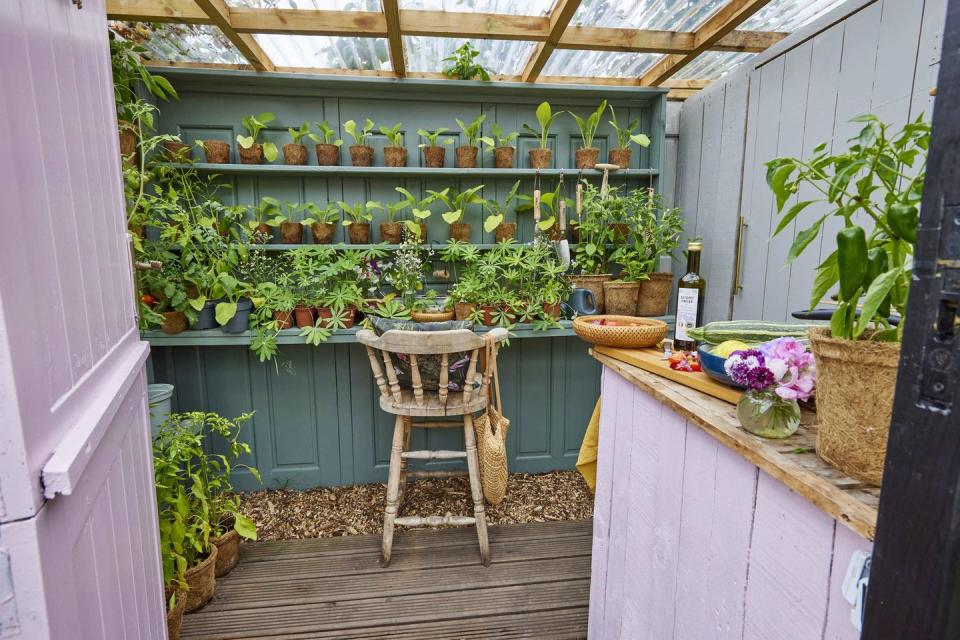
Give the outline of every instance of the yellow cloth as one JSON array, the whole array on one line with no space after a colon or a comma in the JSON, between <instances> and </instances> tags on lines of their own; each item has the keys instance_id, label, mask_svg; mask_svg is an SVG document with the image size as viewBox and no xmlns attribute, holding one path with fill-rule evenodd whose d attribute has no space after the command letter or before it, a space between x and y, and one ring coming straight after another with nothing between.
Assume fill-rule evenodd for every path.
<instances>
[{"instance_id":1,"label":"yellow cloth","mask_svg":"<svg viewBox=\"0 0 960 640\"><path fill-rule=\"evenodd\" d=\"M601 404L601 400L598 398L592 415L587 427L578 456L576 467L591 490L595 492L597 458L598 454L598 440Z\"/></svg>"}]
</instances>

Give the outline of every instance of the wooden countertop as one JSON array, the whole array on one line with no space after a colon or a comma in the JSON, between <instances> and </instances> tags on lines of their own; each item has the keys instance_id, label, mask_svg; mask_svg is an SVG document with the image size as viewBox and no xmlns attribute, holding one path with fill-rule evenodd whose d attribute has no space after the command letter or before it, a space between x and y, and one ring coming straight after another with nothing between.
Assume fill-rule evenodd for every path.
<instances>
[{"instance_id":1,"label":"wooden countertop","mask_svg":"<svg viewBox=\"0 0 960 640\"><path fill-rule=\"evenodd\" d=\"M605 353L605 347L596 347L590 350L594 358L645 392L650 394L727 447L811 502L836 520L870 541L874 540L880 491L842 473L818 457L815 452L816 429L815 414L805 411L797 434L785 439L773 440L756 437L741 428L735 412L736 406L616 359Z\"/></svg>"}]
</instances>

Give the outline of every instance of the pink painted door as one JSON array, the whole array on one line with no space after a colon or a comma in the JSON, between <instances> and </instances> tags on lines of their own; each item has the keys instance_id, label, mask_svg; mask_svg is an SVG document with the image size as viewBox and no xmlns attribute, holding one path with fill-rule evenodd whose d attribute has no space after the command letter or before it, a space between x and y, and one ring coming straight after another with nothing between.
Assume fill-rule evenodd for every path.
<instances>
[{"instance_id":1,"label":"pink painted door","mask_svg":"<svg viewBox=\"0 0 960 640\"><path fill-rule=\"evenodd\" d=\"M165 632L143 364L148 350L136 330L111 80L104 0L83 0L82 10L69 0L3 0L0 4L0 364L0 638L164 638Z\"/></svg>"}]
</instances>

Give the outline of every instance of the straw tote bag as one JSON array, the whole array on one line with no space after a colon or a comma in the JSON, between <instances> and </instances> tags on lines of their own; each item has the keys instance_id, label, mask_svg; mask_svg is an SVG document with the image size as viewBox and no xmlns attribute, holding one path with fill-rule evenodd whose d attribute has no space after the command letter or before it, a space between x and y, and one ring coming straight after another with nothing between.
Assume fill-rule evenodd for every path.
<instances>
[{"instance_id":1,"label":"straw tote bag","mask_svg":"<svg viewBox=\"0 0 960 640\"><path fill-rule=\"evenodd\" d=\"M490 504L497 505L502 501L506 493L508 476L508 467L506 447L506 437L510 422L503 414L499 383L498 371L496 365L496 345L492 340L488 340L486 348L487 364L492 367L493 389L488 389L490 400L483 415L473 421L476 435L480 478L484 496Z\"/></svg>"}]
</instances>

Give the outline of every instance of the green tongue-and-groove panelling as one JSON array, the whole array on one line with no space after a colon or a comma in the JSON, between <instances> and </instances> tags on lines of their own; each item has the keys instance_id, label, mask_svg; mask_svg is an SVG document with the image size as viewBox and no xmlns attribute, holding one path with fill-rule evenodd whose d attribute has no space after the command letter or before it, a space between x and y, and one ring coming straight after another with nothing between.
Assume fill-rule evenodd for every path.
<instances>
[{"instance_id":1,"label":"green tongue-and-groove panelling","mask_svg":"<svg viewBox=\"0 0 960 640\"><path fill-rule=\"evenodd\" d=\"M248 72L171 70L164 72L178 90L182 100L160 104L159 131L180 134L185 142L208 138L229 141L236 161L236 138L243 115L271 110L278 117L264 137L280 146L289 141L285 127L326 120L336 127L351 118L361 123L366 116L387 127L402 121L410 166L422 165L417 128L448 127L456 142L447 147L446 170L436 177L252 174L225 175L223 179L233 187L224 200L255 205L263 195L298 202L393 200L400 184L418 196L426 189L466 188L485 183L484 196L502 198L519 176L458 176L453 168L454 149L460 138L455 118L468 121L485 112L484 135L495 121L508 130L519 130L524 122L535 126L534 108L545 99L555 108L587 115L604 97L613 104L621 121L638 118L653 144L647 149L634 148L632 169L652 170L653 176L614 177L612 183L656 187L661 164L665 94L662 90L501 84L443 81L319 78L282 74L260 77ZM176 411L207 410L230 416L257 411L243 435L254 450L250 462L260 468L265 486L299 488L385 481L393 418L381 411L365 351L358 344L331 344L321 346L281 345L275 362L260 363L246 345L154 346L151 359L152 381L175 384L173 404ZM506 412L512 423L507 442L511 471L537 472L573 468L581 438L599 392L599 367L587 354L587 345L573 336L515 339L501 354L501 384ZM572 118L563 115L555 124L550 138L555 167L573 167L580 136ZM415 430L413 447L452 450L462 446L462 435L455 429ZM483 233L480 207L472 207L465 220L472 223L474 243L492 243L492 234ZM605 117L595 140L603 161L616 138ZM507 221L518 221L518 240L529 241L533 234L532 215L510 213ZM428 240L443 243L449 236L446 224L435 214L428 222ZM527 151L538 143L524 134L517 142L517 168L529 168ZM376 148L375 164L382 167L385 138L377 132L369 143ZM234 483L243 491L258 488L250 474L238 473ZM565 180L567 195L572 197L578 171L570 168ZM371 227L372 242L379 242L379 212ZM558 177L544 176L542 190L553 190ZM521 193L532 193L532 178L524 176ZM345 139L340 164L350 165ZM313 144L308 143L310 165L317 165ZM492 154L481 154L481 165L492 166ZM457 467L457 463L431 463L430 468ZM338 228L335 242L344 240L344 229ZM194 149L194 157L202 160L202 151Z\"/></svg>"}]
</instances>

